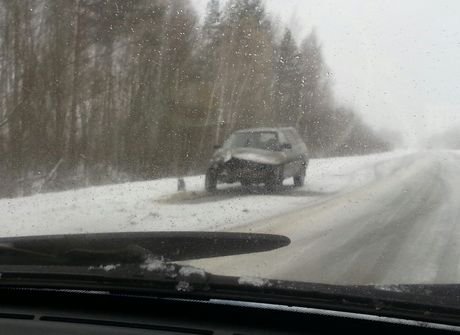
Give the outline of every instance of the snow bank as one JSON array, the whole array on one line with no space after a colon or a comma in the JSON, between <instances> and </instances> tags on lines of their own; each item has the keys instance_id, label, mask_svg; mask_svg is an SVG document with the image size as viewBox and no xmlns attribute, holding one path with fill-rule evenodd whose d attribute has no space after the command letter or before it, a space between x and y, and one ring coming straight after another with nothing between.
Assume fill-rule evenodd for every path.
<instances>
[{"instance_id":1,"label":"snow bank","mask_svg":"<svg viewBox=\"0 0 460 335\"><path fill-rule=\"evenodd\" d=\"M280 192L269 194L262 194L264 189L260 187L244 191L239 185L230 186L218 185L222 190L213 195L204 192L204 176L186 177L187 192L177 192L177 179L166 179L87 188L70 191L42 194L21 198L0 200L0 236L40 235L47 234L108 232L131 231L197 231L201 230L212 231L227 230L304 206L309 203L353 187L357 187L376 178L382 173L391 169L392 161L408 155L408 152L395 152L377 155L311 160L307 172L307 184L303 188L295 189L287 185ZM292 184L291 180L286 180L285 185Z\"/></svg>"}]
</instances>

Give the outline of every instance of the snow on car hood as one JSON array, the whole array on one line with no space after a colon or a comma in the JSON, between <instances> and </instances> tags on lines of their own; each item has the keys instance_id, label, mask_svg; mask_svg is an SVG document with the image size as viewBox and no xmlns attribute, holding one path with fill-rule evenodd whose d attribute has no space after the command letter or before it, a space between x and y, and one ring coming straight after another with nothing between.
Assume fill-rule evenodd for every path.
<instances>
[{"instance_id":1,"label":"snow on car hood","mask_svg":"<svg viewBox=\"0 0 460 335\"><path fill-rule=\"evenodd\" d=\"M276 152L265 150L253 148L238 148L234 149L227 149L221 150L216 153L216 158L221 159L225 162L233 158L249 161L262 164L276 165L284 163L287 159L287 155L283 152Z\"/></svg>"}]
</instances>

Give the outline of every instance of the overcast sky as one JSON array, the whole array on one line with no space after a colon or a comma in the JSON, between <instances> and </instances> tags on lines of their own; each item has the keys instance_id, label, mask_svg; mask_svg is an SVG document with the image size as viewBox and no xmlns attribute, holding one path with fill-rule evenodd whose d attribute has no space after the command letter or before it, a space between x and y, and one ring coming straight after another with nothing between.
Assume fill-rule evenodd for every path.
<instances>
[{"instance_id":1,"label":"overcast sky","mask_svg":"<svg viewBox=\"0 0 460 335\"><path fill-rule=\"evenodd\" d=\"M338 101L353 107L361 113L366 122L378 129L389 129L401 132L407 144L415 144L417 140L460 123L460 0L403 0L399 1L377 0L266 0L269 14L291 28L299 39L308 34L314 26L322 43L324 55L333 75L334 88ZM207 0L194 0L199 10L203 11Z\"/></svg>"}]
</instances>

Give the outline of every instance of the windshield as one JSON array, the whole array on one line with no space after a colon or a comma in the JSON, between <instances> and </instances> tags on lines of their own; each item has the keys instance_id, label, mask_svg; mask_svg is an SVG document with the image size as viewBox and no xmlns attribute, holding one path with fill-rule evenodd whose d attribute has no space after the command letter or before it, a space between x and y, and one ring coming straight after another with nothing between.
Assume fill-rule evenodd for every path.
<instances>
[{"instance_id":1,"label":"windshield","mask_svg":"<svg viewBox=\"0 0 460 335\"><path fill-rule=\"evenodd\" d=\"M278 134L275 132L239 132L234 134L227 140L225 142L223 146L225 148L254 148L258 149L275 151L279 149L279 145Z\"/></svg>"},{"instance_id":2,"label":"windshield","mask_svg":"<svg viewBox=\"0 0 460 335\"><path fill-rule=\"evenodd\" d=\"M241 278L243 283L263 286L267 279L298 283L317 283L338 286L366 285L397 294L399 285L460 284L460 35L460 1L308 0L101 0L37 1L0 0L0 235L0 267L17 264L33 271L32 265L75 266L74 274L101 268L123 272L125 264L138 265L139 271L183 266L194 267L208 273Z\"/></svg>"}]
</instances>

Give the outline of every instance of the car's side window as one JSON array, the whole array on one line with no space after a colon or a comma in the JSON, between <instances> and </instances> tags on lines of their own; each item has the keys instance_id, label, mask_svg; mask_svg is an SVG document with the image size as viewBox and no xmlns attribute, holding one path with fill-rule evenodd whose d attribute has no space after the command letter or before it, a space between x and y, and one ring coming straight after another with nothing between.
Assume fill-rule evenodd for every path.
<instances>
[{"instance_id":1,"label":"car's side window","mask_svg":"<svg viewBox=\"0 0 460 335\"><path fill-rule=\"evenodd\" d=\"M285 134L283 131L280 131L278 135L279 137L279 141L281 144L290 143Z\"/></svg>"},{"instance_id":2,"label":"car's side window","mask_svg":"<svg viewBox=\"0 0 460 335\"><path fill-rule=\"evenodd\" d=\"M296 139L296 138L291 130L287 130L284 132L287 139L287 142L291 144L293 146L299 143L298 142Z\"/></svg>"}]
</instances>

